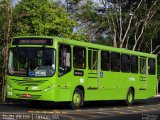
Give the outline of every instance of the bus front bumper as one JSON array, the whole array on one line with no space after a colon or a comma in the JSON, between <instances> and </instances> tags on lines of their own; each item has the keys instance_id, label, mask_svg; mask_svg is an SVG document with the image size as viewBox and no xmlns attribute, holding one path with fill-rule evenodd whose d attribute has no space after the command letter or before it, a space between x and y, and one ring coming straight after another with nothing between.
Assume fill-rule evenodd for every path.
<instances>
[{"instance_id":1,"label":"bus front bumper","mask_svg":"<svg viewBox=\"0 0 160 120\"><path fill-rule=\"evenodd\" d=\"M56 101L56 96L55 98L56 94L55 96L55 91L54 89L50 90L46 91L48 90L38 91L25 91L15 90L11 90L7 89L7 95L6 97L10 99L21 99L30 100L34 100L49 101Z\"/></svg>"}]
</instances>

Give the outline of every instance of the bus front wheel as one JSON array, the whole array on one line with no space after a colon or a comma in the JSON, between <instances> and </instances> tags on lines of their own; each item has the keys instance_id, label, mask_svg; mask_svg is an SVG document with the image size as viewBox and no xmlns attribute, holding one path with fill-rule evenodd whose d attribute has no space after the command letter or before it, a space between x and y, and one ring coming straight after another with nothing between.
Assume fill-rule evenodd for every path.
<instances>
[{"instance_id":1,"label":"bus front wheel","mask_svg":"<svg viewBox=\"0 0 160 120\"><path fill-rule=\"evenodd\" d=\"M72 110L73 109L77 109L81 107L83 104L83 94L82 90L81 90L78 88L77 87L74 91L72 98L71 105Z\"/></svg>"},{"instance_id":2,"label":"bus front wheel","mask_svg":"<svg viewBox=\"0 0 160 120\"><path fill-rule=\"evenodd\" d=\"M134 93L133 89L129 88L126 98L126 102L125 100L126 105L128 105L128 106L133 104L134 100Z\"/></svg>"}]
</instances>

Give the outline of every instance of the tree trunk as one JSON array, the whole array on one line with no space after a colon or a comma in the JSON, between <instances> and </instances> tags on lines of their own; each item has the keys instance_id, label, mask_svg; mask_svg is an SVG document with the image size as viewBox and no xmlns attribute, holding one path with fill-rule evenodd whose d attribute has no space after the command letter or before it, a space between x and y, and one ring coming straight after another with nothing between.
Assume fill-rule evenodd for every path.
<instances>
[{"instance_id":1,"label":"tree trunk","mask_svg":"<svg viewBox=\"0 0 160 120\"><path fill-rule=\"evenodd\" d=\"M6 11L6 18L5 25L6 29L4 30L3 45L3 52L2 50L3 58L3 70L4 68L3 72L4 71L3 75L2 84L2 102L5 102L6 98L6 83L7 71L8 55L8 48L10 36L11 27L12 17L12 2L9 0L8 1Z\"/></svg>"}]
</instances>

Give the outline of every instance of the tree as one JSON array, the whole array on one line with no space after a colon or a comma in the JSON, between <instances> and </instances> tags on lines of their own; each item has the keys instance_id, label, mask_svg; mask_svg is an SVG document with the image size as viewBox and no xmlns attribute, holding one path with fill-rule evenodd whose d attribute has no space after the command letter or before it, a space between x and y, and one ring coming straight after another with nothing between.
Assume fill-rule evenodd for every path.
<instances>
[{"instance_id":1,"label":"tree","mask_svg":"<svg viewBox=\"0 0 160 120\"><path fill-rule=\"evenodd\" d=\"M103 26L103 17L100 13L99 15L98 9L99 7L97 3L92 0L66 0L66 4L63 3L63 4L67 9L69 13L71 13L72 18L78 21L79 26L78 26L76 30L84 36L85 36L85 41L92 42L104 43L105 42L109 44L111 44L107 41L106 41L101 40L107 37L102 34L105 33L106 32ZM102 32L103 30L103 33Z\"/></svg>"},{"instance_id":2,"label":"tree","mask_svg":"<svg viewBox=\"0 0 160 120\"><path fill-rule=\"evenodd\" d=\"M100 0L100 1L103 5L105 9L106 20L108 24L110 34L113 40L113 46L116 47L121 47L128 48L134 50L140 50L140 49L144 43L145 37L145 35L144 35L148 27L149 29L151 25L151 23L158 9L160 0L157 0L114 0L111 2L108 0Z\"/></svg>"},{"instance_id":3,"label":"tree","mask_svg":"<svg viewBox=\"0 0 160 120\"><path fill-rule=\"evenodd\" d=\"M160 36L160 21L159 23L160 19L160 15L159 17L160 11L160 7L159 7L157 12L155 14L152 20L149 24L150 24L148 28L146 30L144 34L145 41L145 45L142 46L145 46L146 51L147 51L151 53L156 53L156 54L160 53L159 50L160 52L160 40L159 42ZM143 49L143 47L139 48L142 49Z\"/></svg>"},{"instance_id":4,"label":"tree","mask_svg":"<svg viewBox=\"0 0 160 120\"><path fill-rule=\"evenodd\" d=\"M1 4L0 9L1 13L0 11L0 27L1 25L0 34L0 40L2 44L1 43L2 47L1 45L0 48L3 48L2 55L1 63L2 63L1 73L2 73L1 75L2 79L1 84L2 82L2 101L5 101L6 89L5 90L6 81L5 83L7 70L6 66L7 68L8 54L8 47L9 41L11 36L10 35L11 30L12 14L12 4L10 0L3 0L1 1L0 2Z\"/></svg>"},{"instance_id":5,"label":"tree","mask_svg":"<svg viewBox=\"0 0 160 120\"><path fill-rule=\"evenodd\" d=\"M54 36L67 37L71 37L72 35L73 29L75 25L76 27L76 21L72 20L69 16L65 9L62 7L57 3L50 0L29 0L31 1L26 0L22 0L16 5L14 9L13 30L13 36L26 35L45 35Z\"/></svg>"},{"instance_id":6,"label":"tree","mask_svg":"<svg viewBox=\"0 0 160 120\"><path fill-rule=\"evenodd\" d=\"M101 0L94 2L92 1L94 0L75 0L77 1L71 0L66 0L68 11L74 13L74 17L79 21L80 31L81 32L88 37L88 41L92 42L96 42L113 46L115 47L126 48L133 50L151 52L147 50L150 43L152 38L153 47L158 48L160 47L156 46L157 40L156 35L157 37L157 31L159 30L158 23L159 25L159 18L154 16L159 16L157 11L159 10L159 0ZM154 51L156 50L152 50L152 52Z\"/></svg>"}]
</instances>

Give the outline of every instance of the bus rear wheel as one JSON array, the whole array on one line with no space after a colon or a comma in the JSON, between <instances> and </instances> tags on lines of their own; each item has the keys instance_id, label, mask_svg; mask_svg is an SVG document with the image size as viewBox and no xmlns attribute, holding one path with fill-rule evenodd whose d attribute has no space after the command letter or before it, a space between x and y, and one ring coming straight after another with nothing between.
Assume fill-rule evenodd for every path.
<instances>
[{"instance_id":1,"label":"bus rear wheel","mask_svg":"<svg viewBox=\"0 0 160 120\"><path fill-rule=\"evenodd\" d=\"M83 104L83 94L82 90L81 90L78 88L77 87L74 91L72 98L71 104L71 108L74 109L79 109Z\"/></svg>"},{"instance_id":2,"label":"bus rear wheel","mask_svg":"<svg viewBox=\"0 0 160 120\"><path fill-rule=\"evenodd\" d=\"M133 104L134 100L134 91L130 88L129 88L126 98L125 104L128 105L128 106Z\"/></svg>"}]
</instances>

